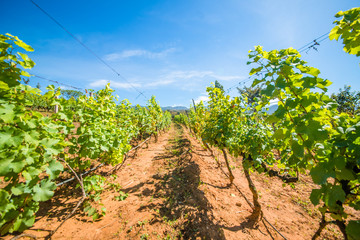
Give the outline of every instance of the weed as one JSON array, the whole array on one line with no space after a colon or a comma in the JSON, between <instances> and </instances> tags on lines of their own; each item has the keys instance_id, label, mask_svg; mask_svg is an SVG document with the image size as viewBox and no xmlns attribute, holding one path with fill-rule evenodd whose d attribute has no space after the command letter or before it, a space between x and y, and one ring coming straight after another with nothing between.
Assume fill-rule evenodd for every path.
<instances>
[{"instance_id":1,"label":"weed","mask_svg":"<svg viewBox=\"0 0 360 240\"><path fill-rule=\"evenodd\" d=\"M311 208L309 208L309 206L310 202L308 201L304 201L300 199L300 197L295 198L293 197L290 199L295 203L300 206L311 216L313 216L315 214Z\"/></svg>"},{"instance_id":2,"label":"weed","mask_svg":"<svg viewBox=\"0 0 360 240\"><path fill-rule=\"evenodd\" d=\"M142 227L147 223L149 222L146 220L143 221L138 221L137 225L140 227Z\"/></svg>"},{"instance_id":3,"label":"weed","mask_svg":"<svg viewBox=\"0 0 360 240\"><path fill-rule=\"evenodd\" d=\"M141 235L140 238L142 240L146 240L150 238L149 234L145 233Z\"/></svg>"},{"instance_id":4,"label":"weed","mask_svg":"<svg viewBox=\"0 0 360 240\"><path fill-rule=\"evenodd\" d=\"M119 201L123 201L128 197L128 193L125 193L121 191L119 191L120 196L119 194L119 196L115 196L114 199Z\"/></svg>"}]
</instances>

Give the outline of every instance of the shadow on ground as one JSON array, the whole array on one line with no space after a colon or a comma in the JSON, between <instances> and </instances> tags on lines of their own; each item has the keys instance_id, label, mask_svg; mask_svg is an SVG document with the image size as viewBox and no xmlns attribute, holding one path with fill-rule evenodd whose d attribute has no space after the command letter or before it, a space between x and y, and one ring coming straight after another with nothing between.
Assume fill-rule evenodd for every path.
<instances>
[{"instance_id":1,"label":"shadow on ground","mask_svg":"<svg viewBox=\"0 0 360 240\"><path fill-rule=\"evenodd\" d=\"M162 154L155 157L152 161L163 161L163 173L154 174L151 181L155 182L155 189L151 190L147 188L143 189L141 194L145 196L151 196L155 199L162 199L156 203L150 203L142 206L137 210L141 211L154 209L158 209L155 214L154 219L148 224L154 224L158 222L166 223L169 227L169 233L164 233L176 238L185 239L225 239L223 231L219 225L214 222L214 218L212 214L212 207L206 198L203 191L199 187L201 183L199 166L192 160L191 145L189 140L182 137L177 139L176 135L170 142L171 148ZM132 189L126 189L131 192L136 191L133 187ZM181 135L181 127L176 129ZM135 189L140 189L136 185Z\"/></svg>"}]
</instances>

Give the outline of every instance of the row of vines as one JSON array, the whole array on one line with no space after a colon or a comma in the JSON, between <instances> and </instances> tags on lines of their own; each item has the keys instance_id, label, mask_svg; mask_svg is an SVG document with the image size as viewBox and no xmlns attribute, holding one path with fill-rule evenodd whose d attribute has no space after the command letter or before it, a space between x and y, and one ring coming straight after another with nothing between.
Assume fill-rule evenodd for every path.
<instances>
[{"instance_id":1,"label":"row of vines","mask_svg":"<svg viewBox=\"0 0 360 240\"><path fill-rule=\"evenodd\" d=\"M30 76L24 69L32 68L35 64L26 54L22 53L17 49L34 50L14 35L0 35L0 186L0 235L15 232L20 232L33 225L40 202L52 199L58 183L65 176L75 174L79 181L78 187L82 188L86 199L81 205L85 212L95 220L106 213L106 205L100 209L93 203L100 203L100 193L108 182L108 186L119 190L120 186L111 183L103 175L89 175L83 178L81 173L87 171L96 164L110 165L115 166L123 162L126 154L132 147L131 143L147 138L152 135L156 138L160 131L165 129L171 124L171 115L167 112L163 112L153 96L146 107L138 106L134 107L126 100L117 104L118 99L109 85L91 96L82 95L77 98L64 99L55 97L60 94L60 90L50 85L47 92L42 95L40 90L21 83ZM59 112L44 116L38 112L30 109L39 100L46 102L46 106L58 106ZM125 197L120 194L119 199Z\"/></svg>"},{"instance_id":2,"label":"row of vines","mask_svg":"<svg viewBox=\"0 0 360 240\"><path fill-rule=\"evenodd\" d=\"M198 136L210 151L212 145L222 150L228 168L230 184L234 178L227 157L228 153L241 159L244 172L253 195L254 212L252 217L255 223L261 218L262 212L257 192L249 174L253 171L264 172L275 165L279 168L287 171L295 177L299 172L304 173L309 172L313 180L319 187L312 190L310 198L311 202L319 207L322 217L318 231L314 235L314 239L320 236L322 230L328 224L337 224L345 239L359 239L360 233L360 219L348 219L348 213L349 209L360 210L360 116L338 112L337 105L327 94L327 87L332 83L319 77L319 70L306 64L297 50L291 48L279 50L265 51L260 45L253 50L249 52L249 64L257 65L250 71L250 75L256 74L263 77L254 80L252 87L263 85L262 96L250 105L246 96L231 98L220 88L213 86L207 88L209 99L206 107L202 102L193 106L188 115L175 115L175 120L189 127L194 134ZM335 15L342 20L335 21L336 27L330 32L330 39L342 39L345 46L343 51L360 56L360 8L355 8ZM277 110L269 115L265 110L271 102L277 102Z\"/></svg>"}]
</instances>

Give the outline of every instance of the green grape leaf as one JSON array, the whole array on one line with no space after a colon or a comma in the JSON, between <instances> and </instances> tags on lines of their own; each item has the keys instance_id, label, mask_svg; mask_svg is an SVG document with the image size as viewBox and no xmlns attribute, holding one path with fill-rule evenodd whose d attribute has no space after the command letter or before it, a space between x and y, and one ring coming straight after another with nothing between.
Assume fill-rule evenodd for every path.
<instances>
[{"instance_id":1,"label":"green grape leaf","mask_svg":"<svg viewBox=\"0 0 360 240\"><path fill-rule=\"evenodd\" d=\"M19 52L18 53L22 58L25 61L21 62L20 61L21 66L23 66L25 68L32 68L36 65L35 64L26 54Z\"/></svg>"},{"instance_id":2,"label":"green grape leaf","mask_svg":"<svg viewBox=\"0 0 360 240\"><path fill-rule=\"evenodd\" d=\"M1 118L4 122L5 123L12 123L14 121L15 113L14 111L15 105L11 104L1 104L0 109L0 120Z\"/></svg>"},{"instance_id":3,"label":"green grape leaf","mask_svg":"<svg viewBox=\"0 0 360 240\"><path fill-rule=\"evenodd\" d=\"M339 27L340 26L336 26L330 31L329 35L329 39L331 40L335 40L337 41L341 34L338 33Z\"/></svg>"},{"instance_id":4,"label":"green grape leaf","mask_svg":"<svg viewBox=\"0 0 360 240\"><path fill-rule=\"evenodd\" d=\"M39 142L39 138L40 134L37 131L33 130L29 132L24 132L24 138L26 142L26 143L30 144L34 146L37 146Z\"/></svg>"},{"instance_id":5,"label":"green grape leaf","mask_svg":"<svg viewBox=\"0 0 360 240\"><path fill-rule=\"evenodd\" d=\"M295 156L299 157L300 158L304 157L304 146L300 145L297 141L292 141L291 148L293 151Z\"/></svg>"},{"instance_id":6,"label":"green grape leaf","mask_svg":"<svg viewBox=\"0 0 360 240\"><path fill-rule=\"evenodd\" d=\"M312 204L316 205L315 206L319 204L319 202L322 197L322 193L323 193L322 189L313 189L310 196L310 201L311 199Z\"/></svg>"},{"instance_id":7,"label":"green grape leaf","mask_svg":"<svg viewBox=\"0 0 360 240\"><path fill-rule=\"evenodd\" d=\"M262 93L266 95L267 96L272 96L273 93L275 89L275 86L273 85L268 85L267 88L262 91Z\"/></svg>"},{"instance_id":8,"label":"green grape leaf","mask_svg":"<svg viewBox=\"0 0 360 240\"><path fill-rule=\"evenodd\" d=\"M320 163L311 169L310 174L314 182L314 183L319 184L321 185L326 183L327 179L330 177L335 177L335 172L329 169L328 168L326 163L320 162L322 163Z\"/></svg>"},{"instance_id":9,"label":"green grape leaf","mask_svg":"<svg viewBox=\"0 0 360 240\"><path fill-rule=\"evenodd\" d=\"M342 188L341 186L335 185L337 186L332 186L330 189L329 187L325 193L324 200L325 204L332 207L335 206L337 201L344 202L345 200L345 193Z\"/></svg>"},{"instance_id":10,"label":"green grape leaf","mask_svg":"<svg viewBox=\"0 0 360 240\"><path fill-rule=\"evenodd\" d=\"M0 189L0 211L2 212L6 212L4 211L8 210L9 206L9 200L10 194L6 191L2 189Z\"/></svg>"},{"instance_id":11,"label":"green grape leaf","mask_svg":"<svg viewBox=\"0 0 360 240\"><path fill-rule=\"evenodd\" d=\"M10 158L3 158L2 160L1 158L0 165L0 176L4 176L9 173L13 171L11 169L10 167L10 163L14 160Z\"/></svg>"},{"instance_id":12,"label":"green grape leaf","mask_svg":"<svg viewBox=\"0 0 360 240\"><path fill-rule=\"evenodd\" d=\"M276 80L275 86L279 88L284 89L286 86L286 82L284 78L282 77L278 77Z\"/></svg>"},{"instance_id":13,"label":"green grape leaf","mask_svg":"<svg viewBox=\"0 0 360 240\"><path fill-rule=\"evenodd\" d=\"M280 119L273 114L271 115L270 116L266 118L266 122L271 124L279 121Z\"/></svg>"},{"instance_id":14,"label":"green grape leaf","mask_svg":"<svg viewBox=\"0 0 360 240\"><path fill-rule=\"evenodd\" d=\"M64 168L62 164L60 162L53 159L53 160L49 162L49 166L47 168L46 172L48 173L51 180L55 179Z\"/></svg>"},{"instance_id":15,"label":"green grape leaf","mask_svg":"<svg viewBox=\"0 0 360 240\"><path fill-rule=\"evenodd\" d=\"M30 46L25 43L16 36L14 36L8 33L6 33L6 35L11 37L15 39L14 41L14 45L15 44L20 47L27 51L30 51L31 52L35 50Z\"/></svg>"},{"instance_id":16,"label":"green grape leaf","mask_svg":"<svg viewBox=\"0 0 360 240\"><path fill-rule=\"evenodd\" d=\"M8 166L9 168L13 170L14 173L20 173L21 171L26 165L27 164L25 160L23 159L16 159L12 161L11 162Z\"/></svg>"},{"instance_id":17,"label":"green grape leaf","mask_svg":"<svg viewBox=\"0 0 360 240\"><path fill-rule=\"evenodd\" d=\"M31 210L27 210L26 212L20 214L14 223L13 228L14 232L15 231L21 232L30 227L34 224L35 220L35 212Z\"/></svg>"},{"instance_id":18,"label":"green grape leaf","mask_svg":"<svg viewBox=\"0 0 360 240\"><path fill-rule=\"evenodd\" d=\"M354 172L348 169L344 168L339 171L336 171L336 178L339 180L354 180L356 179L353 173Z\"/></svg>"},{"instance_id":19,"label":"green grape leaf","mask_svg":"<svg viewBox=\"0 0 360 240\"><path fill-rule=\"evenodd\" d=\"M274 113L275 116L280 119L284 118L284 117L286 113L286 109L281 105L279 105L277 109Z\"/></svg>"},{"instance_id":20,"label":"green grape leaf","mask_svg":"<svg viewBox=\"0 0 360 240\"><path fill-rule=\"evenodd\" d=\"M263 69L263 67L257 67L259 68L255 68L251 69L251 70L249 74L250 76L256 73L257 73Z\"/></svg>"},{"instance_id":21,"label":"green grape leaf","mask_svg":"<svg viewBox=\"0 0 360 240\"><path fill-rule=\"evenodd\" d=\"M53 148L59 143L59 141L58 139L54 139L48 138L40 141L40 143L46 150L48 154L56 155L60 153L61 151L61 150L57 148Z\"/></svg>"},{"instance_id":22,"label":"green grape leaf","mask_svg":"<svg viewBox=\"0 0 360 240\"><path fill-rule=\"evenodd\" d=\"M346 227L346 233L347 233L350 240L358 240L360 235L360 222L359 220L353 221L355 220L351 220Z\"/></svg>"},{"instance_id":23,"label":"green grape leaf","mask_svg":"<svg viewBox=\"0 0 360 240\"><path fill-rule=\"evenodd\" d=\"M273 138L278 139L282 139L286 136L285 135L286 130L284 129L277 129L273 135Z\"/></svg>"},{"instance_id":24,"label":"green grape leaf","mask_svg":"<svg viewBox=\"0 0 360 240\"><path fill-rule=\"evenodd\" d=\"M255 86L265 81L265 79L254 79L253 84L252 82L252 86Z\"/></svg>"},{"instance_id":25,"label":"green grape leaf","mask_svg":"<svg viewBox=\"0 0 360 240\"><path fill-rule=\"evenodd\" d=\"M17 184L17 185L12 187L11 190L12 193L16 196L18 196L24 193L24 188L26 187L22 184Z\"/></svg>"},{"instance_id":26,"label":"green grape leaf","mask_svg":"<svg viewBox=\"0 0 360 240\"><path fill-rule=\"evenodd\" d=\"M4 132L0 132L0 147L1 149L6 147L7 146L11 146L13 142L13 138L12 133L14 132L10 130L12 129L8 129L8 130Z\"/></svg>"},{"instance_id":27,"label":"green grape leaf","mask_svg":"<svg viewBox=\"0 0 360 240\"><path fill-rule=\"evenodd\" d=\"M309 74L316 77L320 74L320 70L318 70L318 69L313 67L309 67L308 71L306 72Z\"/></svg>"},{"instance_id":28,"label":"green grape leaf","mask_svg":"<svg viewBox=\"0 0 360 240\"><path fill-rule=\"evenodd\" d=\"M33 199L36 201L46 201L50 199L53 196L54 192L53 192L56 188L56 184L53 182L46 180L42 180L40 186L38 185L34 186L33 190L34 192Z\"/></svg>"}]
</instances>

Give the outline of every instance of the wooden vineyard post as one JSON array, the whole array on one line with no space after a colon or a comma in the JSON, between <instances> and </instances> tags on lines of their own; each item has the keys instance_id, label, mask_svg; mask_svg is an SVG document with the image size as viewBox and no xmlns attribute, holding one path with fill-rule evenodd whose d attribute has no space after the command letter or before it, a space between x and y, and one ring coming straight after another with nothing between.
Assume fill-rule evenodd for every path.
<instances>
[{"instance_id":1,"label":"wooden vineyard post","mask_svg":"<svg viewBox=\"0 0 360 240\"><path fill-rule=\"evenodd\" d=\"M194 99L192 99L195 112L196 112L196 107Z\"/></svg>"}]
</instances>

